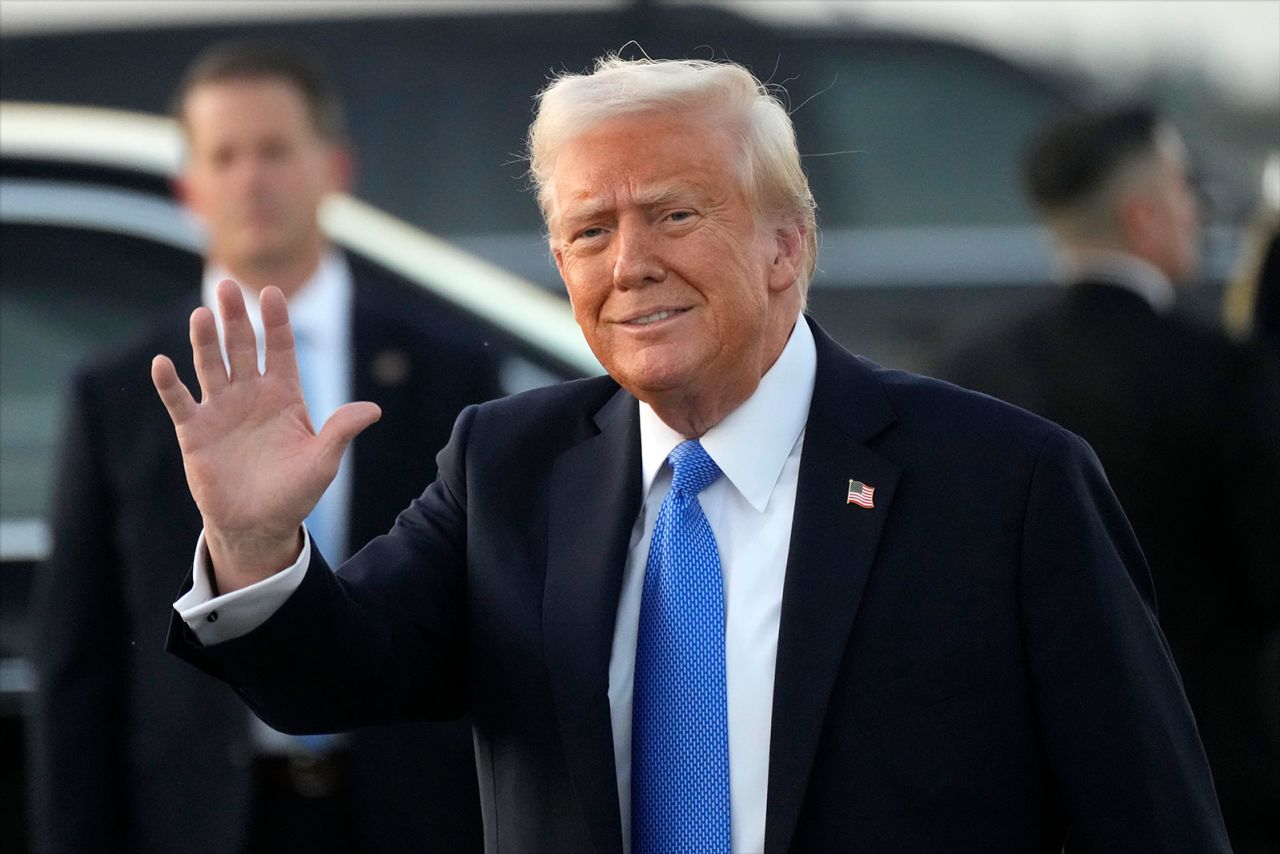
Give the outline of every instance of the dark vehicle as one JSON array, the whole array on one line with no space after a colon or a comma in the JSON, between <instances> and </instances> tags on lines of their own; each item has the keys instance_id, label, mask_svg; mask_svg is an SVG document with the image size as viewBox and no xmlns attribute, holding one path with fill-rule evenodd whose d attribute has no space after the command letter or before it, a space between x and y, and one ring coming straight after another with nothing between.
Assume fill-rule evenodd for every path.
<instances>
[{"instance_id":1,"label":"dark vehicle","mask_svg":"<svg viewBox=\"0 0 1280 854\"><path fill-rule=\"evenodd\" d=\"M926 369L943 334L958 323L1035 300L1052 261L1016 180L1018 155L1028 132L1078 96L1064 84L975 48L883 31L823 30L763 23L713 6L643 2L512 10L509 3L432 12L427 7L398 14L357 12L264 22L226 21L122 26L107 30L10 34L0 39L0 98L164 111L174 82L192 55L215 40L251 36L302 44L319 56L348 100L350 126L360 163L358 196L554 292L561 289L526 182L521 152L535 94L559 70L581 71L605 51L660 57L728 58L746 65L767 83L784 85L819 208L822 242L812 296L813 313L847 346L889 365ZM1214 231L1209 248L1209 279L1220 283L1234 254L1234 232Z\"/></svg>"},{"instance_id":2,"label":"dark vehicle","mask_svg":"<svg viewBox=\"0 0 1280 854\"><path fill-rule=\"evenodd\" d=\"M645 4L605 10L354 17L7 36L0 40L0 94L5 100L44 101L164 112L174 82L193 54L215 40L250 35L304 44L321 58L349 102L349 120L360 165L359 196L559 294L561 289L519 159L535 94L557 70L581 70L605 50L665 57L728 58L746 65L768 83L785 85L819 207L822 245L813 293L813 310L845 343L879 360L903 367L923 367L940 324L992 288L1004 299L1008 288L1041 283L1050 260L1016 182L1016 155L1028 131L1068 101L1060 86L989 54L952 44L885 33L848 34L770 27L716 8Z\"/></svg>"}]
</instances>

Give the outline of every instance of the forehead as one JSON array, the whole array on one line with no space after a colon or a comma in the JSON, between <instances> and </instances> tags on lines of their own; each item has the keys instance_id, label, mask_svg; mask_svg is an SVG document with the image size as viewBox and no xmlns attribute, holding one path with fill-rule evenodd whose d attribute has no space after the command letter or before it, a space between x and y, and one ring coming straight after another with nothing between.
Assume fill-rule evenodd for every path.
<instances>
[{"instance_id":1,"label":"forehead","mask_svg":"<svg viewBox=\"0 0 1280 854\"><path fill-rule=\"evenodd\" d=\"M737 149L731 133L698 117L679 113L644 112L607 119L581 133L565 145L558 157L552 178L553 217L582 209L625 203L653 204L691 193L729 194L737 190Z\"/></svg>"},{"instance_id":2,"label":"forehead","mask_svg":"<svg viewBox=\"0 0 1280 854\"><path fill-rule=\"evenodd\" d=\"M279 134L298 134L315 133L306 98L298 87L285 79L274 77L245 77L199 83L184 98L182 114L183 124L190 141L194 144L212 143L238 137L268 133Z\"/></svg>"}]
</instances>

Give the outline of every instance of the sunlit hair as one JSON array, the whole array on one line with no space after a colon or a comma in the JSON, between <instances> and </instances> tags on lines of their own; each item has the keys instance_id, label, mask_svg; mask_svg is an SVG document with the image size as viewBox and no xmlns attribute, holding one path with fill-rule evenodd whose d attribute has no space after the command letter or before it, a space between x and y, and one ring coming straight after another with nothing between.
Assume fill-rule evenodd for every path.
<instances>
[{"instance_id":1,"label":"sunlit hair","mask_svg":"<svg viewBox=\"0 0 1280 854\"><path fill-rule=\"evenodd\" d=\"M527 139L530 170L543 216L550 227L554 217L552 188L557 157L567 144L607 119L653 111L689 113L710 128L732 129L739 143L738 169L746 197L760 222L780 220L804 228L806 257L798 285L804 294L816 263L817 237L814 200L801 165L792 123L779 97L744 68L734 63L693 60L627 60L613 54L599 58L591 74L563 74L552 81L538 96L538 108Z\"/></svg>"}]
</instances>

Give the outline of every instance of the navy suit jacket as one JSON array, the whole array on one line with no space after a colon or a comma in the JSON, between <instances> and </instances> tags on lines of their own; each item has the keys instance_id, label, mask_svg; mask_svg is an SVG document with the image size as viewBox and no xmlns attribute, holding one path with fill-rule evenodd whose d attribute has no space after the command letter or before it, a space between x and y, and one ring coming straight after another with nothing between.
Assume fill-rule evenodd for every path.
<instances>
[{"instance_id":1,"label":"navy suit jacket","mask_svg":"<svg viewBox=\"0 0 1280 854\"><path fill-rule=\"evenodd\" d=\"M32 655L40 680L29 721L33 841L38 851L221 854L242 850L251 816L253 746L247 711L236 695L164 654L160 647L172 610L175 562L187 562L202 523L189 492L172 424L149 379L148 366L155 353L169 354L188 387L196 388L186 327L194 298L157 322L137 340L84 366L75 379L52 521L54 553L36 577ZM348 537L356 546L387 530L396 513L435 475L434 452L446 441L457 413L466 405L500 395L496 366L483 342L463 338L456 315L357 257L349 256L355 287L352 321L352 382L356 398L378 402L384 420L355 440ZM479 850L482 844L470 728L460 721L362 730L350 738L353 808L364 851L398 853L418 846L445 851Z\"/></svg>"},{"instance_id":2,"label":"navy suit jacket","mask_svg":"<svg viewBox=\"0 0 1280 854\"><path fill-rule=\"evenodd\" d=\"M944 378L1041 414L1087 439L1105 465L1111 483L1133 525L1154 577L1161 619L1194 710L1230 830L1242 849L1254 821L1276 851L1280 842L1280 362L1172 313L1159 313L1140 295L1118 284L1086 281L1073 283L1038 308L976 336L941 364Z\"/></svg>"},{"instance_id":3,"label":"navy suit jacket","mask_svg":"<svg viewBox=\"0 0 1280 854\"><path fill-rule=\"evenodd\" d=\"M1092 452L1077 437L1027 412L940 382L881 368L842 350L817 328L817 380L804 440L778 642L766 820L766 851L1060 851L1069 832L1078 851L1228 851L1200 741L1152 609L1150 582L1141 554ZM231 684L268 720L282 729L308 731L470 712L474 725L487 848L495 851L622 851L607 685L611 640L629 537L642 500L637 402L606 376L529 393L465 410L439 460L439 477L398 519L390 534L374 540L335 575L315 555L300 587L271 619L241 638L204 649L175 617L170 649ZM846 503L851 477L876 487L873 510Z\"/></svg>"}]
</instances>

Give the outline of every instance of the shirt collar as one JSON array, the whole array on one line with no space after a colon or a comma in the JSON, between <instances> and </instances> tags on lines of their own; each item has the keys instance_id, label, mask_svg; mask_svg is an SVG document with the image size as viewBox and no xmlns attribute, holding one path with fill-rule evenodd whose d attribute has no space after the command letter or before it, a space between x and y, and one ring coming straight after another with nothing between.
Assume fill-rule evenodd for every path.
<instances>
[{"instance_id":1,"label":"shirt collar","mask_svg":"<svg viewBox=\"0 0 1280 854\"><path fill-rule=\"evenodd\" d=\"M349 318L353 292L352 276L345 260L337 251L328 250L312 274L288 302L290 321L296 336L305 336L309 345L321 346L340 339L349 327ZM222 319L216 308L216 285L224 279L234 278L224 266L211 264L205 268L202 284L202 299L204 304L213 309L220 339L223 339ZM257 291L241 281L241 289L251 323L258 341L260 362L263 354L264 343L260 304Z\"/></svg>"},{"instance_id":2,"label":"shirt collar","mask_svg":"<svg viewBox=\"0 0 1280 854\"><path fill-rule=\"evenodd\" d=\"M784 464L803 431L808 416L816 375L816 349L812 333L806 321L800 316L782 353L747 400L701 437L701 444L730 482L758 512L764 512ZM667 456L685 438L662 421L647 403L639 403L644 494L648 494Z\"/></svg>"},{"instance_id":3,"label":"shirt collar","mask_svg":"<svg viewBox=\"0 0 1280 854\"><path fill-rule=\"evenodd\" d=\"M1164 313L1171 309L1175 301L1175 293L1172 283L1167 276L1152 264L1132 254L1113 250L1095 250L1074 259L1068 264L1066 280L1068 284L1087 281L1102 281L1131 291L1143 297L1157 312Z\"/></svg>"}]
</instances>

